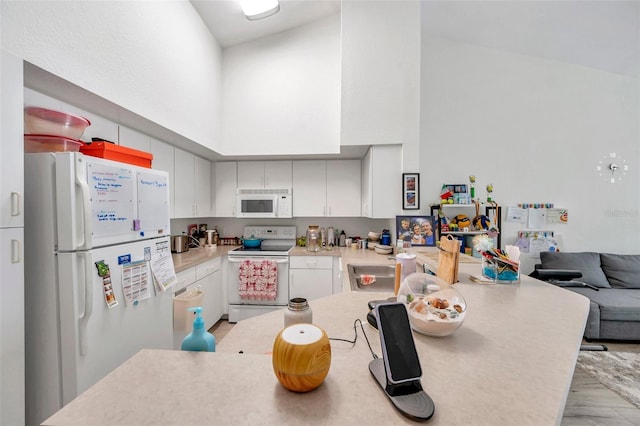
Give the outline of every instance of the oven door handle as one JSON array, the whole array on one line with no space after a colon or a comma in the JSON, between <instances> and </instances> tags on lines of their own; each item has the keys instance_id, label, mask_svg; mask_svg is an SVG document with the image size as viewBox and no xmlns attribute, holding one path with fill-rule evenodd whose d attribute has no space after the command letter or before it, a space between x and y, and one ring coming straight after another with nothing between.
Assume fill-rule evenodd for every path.
<instances>
[{"instance_id":1,"label":"oven door handle","mask_svg":"<svg viewBox=\"0 0 640 426\"><path fill-rule=\"evenodd\" d=\"M231 263L239 263L247 259L237 259L228 258L228 261ZM279 260L275 262L278 264L285 264L289 263L289 259L282 259L284 260ZM263 258L258 258L261 260L268 260L267 256ZM253 258L251 259L255 259L257 258Z\"/></svg>"}]
</instances>

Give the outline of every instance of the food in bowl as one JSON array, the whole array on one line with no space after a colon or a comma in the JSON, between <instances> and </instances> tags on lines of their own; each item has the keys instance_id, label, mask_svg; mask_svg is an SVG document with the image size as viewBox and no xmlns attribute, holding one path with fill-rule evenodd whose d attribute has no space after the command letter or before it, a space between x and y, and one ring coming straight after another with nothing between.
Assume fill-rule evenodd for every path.
<instances>
[{"instance_id":1,"label":"food in bowl","mask_svg":"<svg viewBox=\"0 0 640 426\"><path fill-rule=\"evenodd\" d=\"M407 306L411 327L416 331L422 334L433 336L445 336L451 334L461 326L464 320L466 313L466 303L461 294L454 289L450 288L426 295L420 295L411 300Z\"/></svg>"},{"instance_id":2,"label":"food in bowl","mask_svg":"<svg viewBox=\"0 0 640 426\"><path fill-rule=\"evenodd\" d=\"M91 124L89 120L83 117L59 111L38 107L26 107L24 111L24 127L25 133L30 134L50 135L61 136L73 139L80 139L86 128Z\"/></svg>"}]
</instances>

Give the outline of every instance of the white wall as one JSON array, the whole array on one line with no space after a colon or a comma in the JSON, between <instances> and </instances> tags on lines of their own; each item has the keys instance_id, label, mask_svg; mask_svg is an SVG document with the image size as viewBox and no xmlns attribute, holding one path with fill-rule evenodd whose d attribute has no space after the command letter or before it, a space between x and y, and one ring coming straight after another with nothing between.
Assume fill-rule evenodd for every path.
<instances>
[{"instance_id":1,"label":"white wall","mask_svg":"<svg viewBox=\"0 0 640 426\"><path fill-rule=\"evenodd\" d=\"M525 202L548 202L569 210L569 224L550 227L562 234L565 251L591 250L624 253L640 253L640 206L638 184L640 176L639 85L637 79L578 66L439 39L422 34L421 179L423 200L437 201L442 183L468 183L469 174L475 174L478 180L476 194L486 199L486 184L494 183L493 198L503 206ZM631 166L622 183L611 185L598 176L595 165L611 150L623 156ZM502 222L502 245L512 243L520 226Z\"/></svg>"},{"instance_id":2,"label":"white wall","mask_svg":"<svg viewBox=\"0 0 640 426\"><path fill-rule=\"evenodd\" d=\"M108 1L104 2L56 1L10 1L2 0L2 47L27 61L172 131L214 150L218 147L221 116L220 75L221 50L190 3L186 1Z\"/></svg>"},{"instance_id":3,"label":"white wall","mask_svg":"<svg viewBox=\"0 0 640 426\"><path fill-rule=\"evenodd\" d=\"M418 167L420 104L420 1L374 1L344 0L342 8L342 61L341 144L348 145L404 144L403 159L405 171L415 172Z\"/></svg>"},{"instance_id":4,"label":"white wall","mask_svg":"<svg viewBox=\"0 0 640 426\"><path fill-rule=\"evenodd\" d=\"M263 155L339 153L340 133L340 15L334 15L311 24L225 49L223 53L223 134L221 151L222 155Z\"/></svg>"}]
</instances>

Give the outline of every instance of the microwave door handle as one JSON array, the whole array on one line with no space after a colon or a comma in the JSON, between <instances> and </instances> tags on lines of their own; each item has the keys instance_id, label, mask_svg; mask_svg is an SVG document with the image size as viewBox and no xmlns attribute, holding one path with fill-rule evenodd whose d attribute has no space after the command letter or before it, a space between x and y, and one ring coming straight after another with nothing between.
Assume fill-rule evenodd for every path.
<instances>
[{"instance_id":1,"label":"microwave door handle","mask_svg":"<svg viewBox=\"0 0 640 426\"><path fill-rule=\"evenodd\" d=\"M93 277L92 270L89 266L90 258L90 253L85 252L79 253L79 257L82 258L84 274L84 302L83 313L78 317L79 333L79 339L80 355L86 355L88 352L88 342L87 331L89 318L91 317L93 309Z\"/></svg>"},{"instance_id":2,"label":"microwave door handle","mask_svg":"<svg viewBox=\"0 0 640 426\"><path fill-rule=\"evenodd\" d=\"M90 214L91 209L90 206L90 199L89 186L87 182L81 179L78 173L76 173L75 182L81 191L81 205L83 220L81 236L82 236L82 242L78 241L75 249L89 249L88 242L90 239L90 235L89 226L91 217Z\"/></svg>"}]
</instances>

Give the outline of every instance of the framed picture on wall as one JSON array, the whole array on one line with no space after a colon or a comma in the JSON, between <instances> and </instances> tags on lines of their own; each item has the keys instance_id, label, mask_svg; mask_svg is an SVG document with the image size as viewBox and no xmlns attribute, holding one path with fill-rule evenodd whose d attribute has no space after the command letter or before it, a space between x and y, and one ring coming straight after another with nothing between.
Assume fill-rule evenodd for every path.
<instances>
[{"instance_id":1,"label":"framed picture on wall","mask_svg":"<svg viewBox=\"0 0 640 426\"><path fill-rule=\"evenodd\" d=\"M403 197L403 210L419 209L419 173L403 173L402 178L402 185L403 189L402 193Z\"/></svg>"},{"instance_id":2,"label":"framed picture on wall","mask_svg":"<svg viewBox=\"0 0 640 426\"><path fill-rule=\"evenodd\" d=\"M435 227L435 216L396 216L396 224L397 240L401 240L413 246L436 246Z\"/></svg>"}]
</instances>

